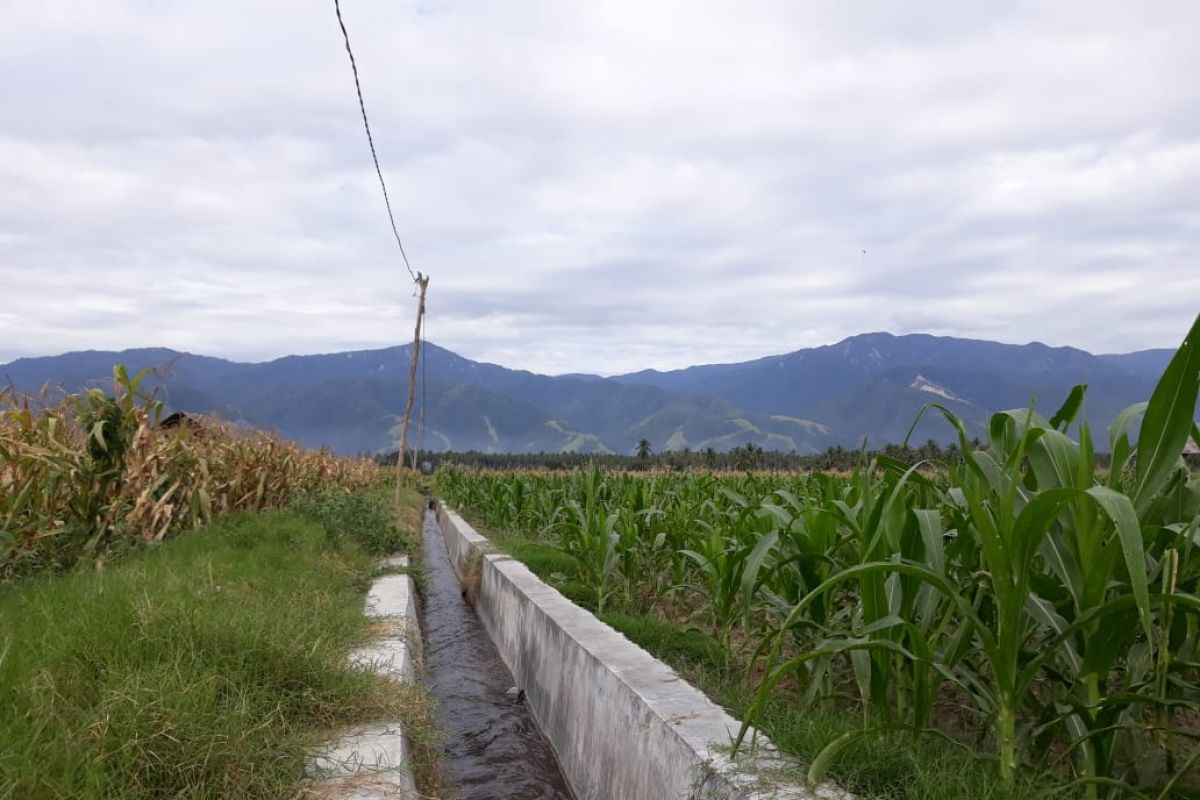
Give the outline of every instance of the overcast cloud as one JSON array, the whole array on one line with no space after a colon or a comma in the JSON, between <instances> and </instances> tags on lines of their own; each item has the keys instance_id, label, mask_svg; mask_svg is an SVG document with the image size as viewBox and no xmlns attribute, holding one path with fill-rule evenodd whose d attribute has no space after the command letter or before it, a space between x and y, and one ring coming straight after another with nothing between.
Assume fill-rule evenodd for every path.
<instances>
[{"instance_id":1,"label":"overcast cloud","mask_svg":"<svg viewBox=\"0 0 1200 800\"><path fill-rule=\"evenodd\" d=\"M880 330L1067 344L1105 353L1176 345L1200 307L1200 2L804 2L609 0L486 2L343 0L397 221L415 267L430 274L428 337L468 357L549 372L610 372L752 358ZM378 194L332 2L0 1L0 360L79 349L159 345L241 359L392 345L410 338L415 305Z\"/></svg>"}]
</instances>

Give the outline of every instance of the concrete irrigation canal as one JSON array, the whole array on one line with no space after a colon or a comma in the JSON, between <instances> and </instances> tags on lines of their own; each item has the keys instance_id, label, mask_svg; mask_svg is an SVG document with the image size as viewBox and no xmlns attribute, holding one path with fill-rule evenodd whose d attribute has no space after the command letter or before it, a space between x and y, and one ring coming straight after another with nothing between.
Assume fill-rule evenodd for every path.
<instances>
[{"instance_id":1,"label":"concrete irrigation canal","mask_svg":"<svg viewBox=\"0 0 1200 800\"><path fill-rule=\"evenodd\" d=\"M411 632L408 642L391 636L355 656L357 662L402 679L423 680L436 703L445 746L441 768L459 800L735 800L802 799L849 800L850 795L831 786L808 787L778 779L787 763L761 735L753 750L732 758L728 746L741 724L668 667L540 580L525 565L497 551L459 515L438 502L424 516L423 538L425 581L422 613L415 612L415 595L408 575L382 577L368 597L368 613L398 620L394 630ZM327 778L331 798L418 798L406 765L407 749L396 725L351 732L314 759L314 773ZM413 628L419 618L423 629L419 638ZM413 671L413 660L425 662Z\"/></svg>"}]
</instances>

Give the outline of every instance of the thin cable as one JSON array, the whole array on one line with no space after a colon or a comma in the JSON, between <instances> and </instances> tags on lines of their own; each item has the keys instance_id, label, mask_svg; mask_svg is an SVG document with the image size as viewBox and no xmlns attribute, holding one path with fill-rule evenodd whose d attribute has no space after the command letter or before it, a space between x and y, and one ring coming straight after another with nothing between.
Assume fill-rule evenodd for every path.
<instances>
[{"instance_id":1,"label":"thin cable","mask_svg":"<svg viewBox=\"0 0 1200 800\"><path fill-rule=\"evenodd\" d=\"M345 42L345 48L349 57L362 117L374 164L379 180L393 234L397 243L405 265L412 279L416 282L417 276L410 265L406 254L396 225L385 182L380 166L370 128L355 58L351 48L347 29L342 18L339 0L334 0L336 14Z\"/></svg>"}]
</instances>

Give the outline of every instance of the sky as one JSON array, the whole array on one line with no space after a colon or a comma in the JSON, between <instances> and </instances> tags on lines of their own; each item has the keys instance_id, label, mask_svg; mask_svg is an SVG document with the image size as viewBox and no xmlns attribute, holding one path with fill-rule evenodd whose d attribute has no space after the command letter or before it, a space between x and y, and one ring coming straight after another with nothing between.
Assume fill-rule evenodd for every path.
<instances>
[{"instance_id":1,"label":"sky","mask_svg":"<svg viewBox=\"0 0 1200 800\"><path fill-rule=\"evenodd\" d=\"M1077 346L1099 353L1178 345L1200 306L1200 2L1014 1L584 0L489 2L342 0L372 127L399 228L414 268L430 275L427 337L467 357L545 372L617 372L749 359L881 330ZM332 2L0 1L0 361L72 350L160 346L242 360L395 345L411 340L416 301L387 222Z\"/></svg>"}]
</instances>

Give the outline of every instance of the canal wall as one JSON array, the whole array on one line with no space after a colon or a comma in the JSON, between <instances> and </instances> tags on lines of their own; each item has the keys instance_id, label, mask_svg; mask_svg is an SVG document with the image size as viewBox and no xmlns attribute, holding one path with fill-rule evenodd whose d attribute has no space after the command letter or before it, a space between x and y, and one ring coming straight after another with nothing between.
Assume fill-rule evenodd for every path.
<instances>
[{"instance_id":1,"label":"canal wall","mask_svg":"<svg viewBox=\"0 0 1200 800\"><path fill-rule=\"evenodd\" d=\"M777 777L784 762L761 734L753 751L732 759L728 749L741 724L664 664L536 577L525 565L497 551L456 512L439 502L437 514L447 549L485 628L514 677L542 731L555 750L564 774L579 800L734 800L801 799L846 800L852 796L828 785L812 788L783 782Z\"/></svg>"}]
</instances>

